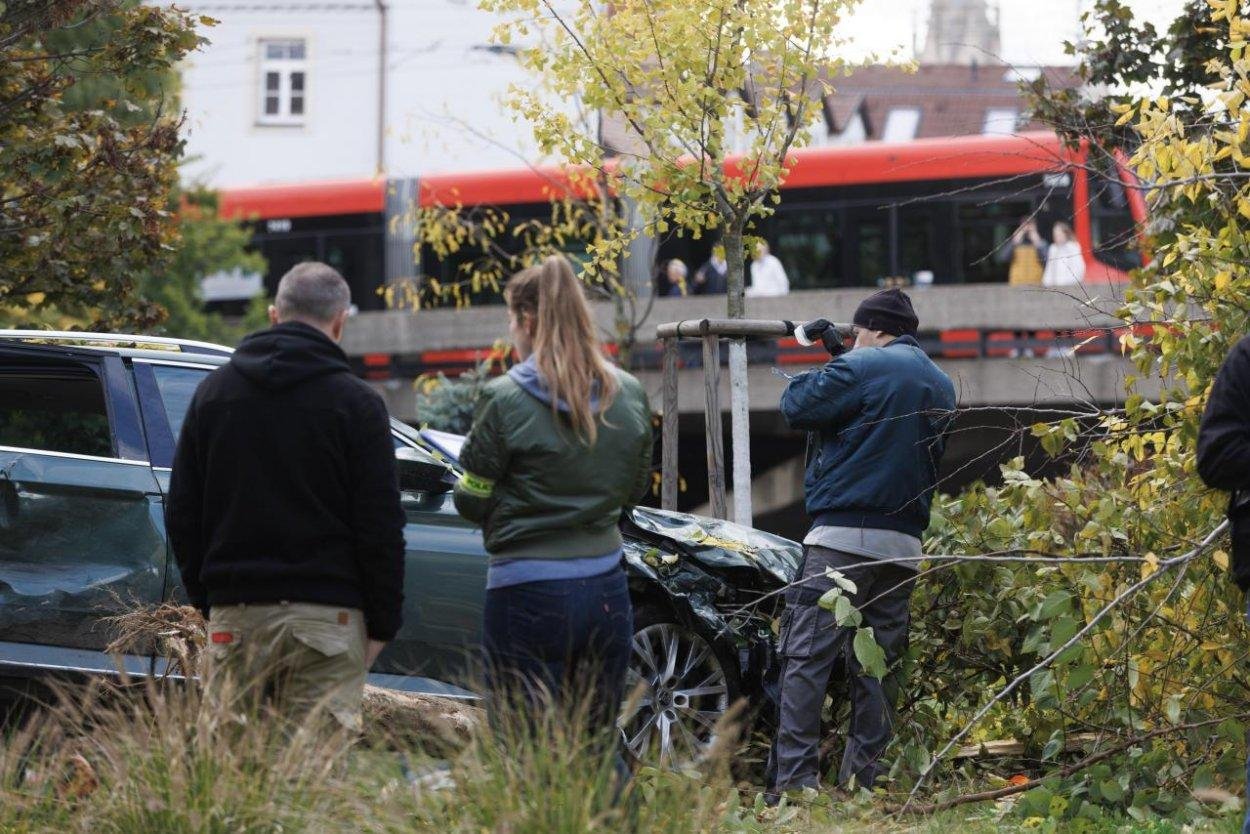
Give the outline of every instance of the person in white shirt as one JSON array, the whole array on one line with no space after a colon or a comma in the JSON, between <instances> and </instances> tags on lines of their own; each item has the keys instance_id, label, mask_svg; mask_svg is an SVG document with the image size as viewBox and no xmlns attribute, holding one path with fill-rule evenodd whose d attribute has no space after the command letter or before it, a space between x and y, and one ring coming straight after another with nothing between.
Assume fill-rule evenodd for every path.
<instances>
[{"instance_id":1,"label":"person in white shirt","mask_svg":"<svg viewBox=\"0 0 1250 834\"><path fill-rule=\"evenodd\" d=\"M783 296L789 294L789 281L781 261L771 254L768 243L762 240L756 244L755 255L751 263L751 286L746 288L745 293L746 297L770 297Z\"/></svg>"},{"instance_id":2,"label":"person in white shirt","mask_svg":"<svg viewBox=\"0 0 1250 834\"><path fill-rule=\"evenodd\" d=\"M1052 230L1052 241L1045 252L1045 265L1042 277L1042 285L1046 287L1054 287L1078 284L1083 280L1085 273L1085 263L1080 244L1075 238L1071 226L1061 221L1055 223Z\"/></svg>"}]
</instances>

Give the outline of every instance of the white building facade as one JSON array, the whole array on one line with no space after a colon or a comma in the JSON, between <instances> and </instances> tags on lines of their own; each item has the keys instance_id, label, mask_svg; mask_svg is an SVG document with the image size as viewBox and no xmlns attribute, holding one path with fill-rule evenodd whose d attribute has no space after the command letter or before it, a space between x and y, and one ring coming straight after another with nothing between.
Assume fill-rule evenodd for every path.
<instances>
[{"instance_id":1,"label":"white building facade","mask_svg":"<svg viewBox=\"0 0 1250 834\"><path fill-rule=\"evenodd\" d=\"M182 101L186 113L187 179L219 188L256 184L369 177L382 173L400 177L440 172L517 166L538 156L528 126L516 123L505 103L509 85L532 83L511 52L491 45L490 33L497 20L470 0L186 0L180 4L220 22L204 32L211 42L182 66Z\"/></svg>"}]
</instances>

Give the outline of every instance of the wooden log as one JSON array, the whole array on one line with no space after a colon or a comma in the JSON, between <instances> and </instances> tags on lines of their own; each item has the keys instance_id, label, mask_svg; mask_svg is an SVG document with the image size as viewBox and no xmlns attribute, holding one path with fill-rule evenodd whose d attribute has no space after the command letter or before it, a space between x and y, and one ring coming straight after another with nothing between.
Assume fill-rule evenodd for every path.
<instances>
[{"instance_id":1,"label":"wooden log","mask_svg":"<svg viewBox=\"0 0 1250 834\"><path fill-rule=\"evenodd\" d=\"M719 346L719 337L713 334L703 336L703 354L705 393L705 432L706 436L709 500L713 517L723 520L727 518L723 440L719 394L720 363Z\"/></svg>"},{"instance_id":2,"label":"wooden log","mask_svg":"<svg viewBox=\"0 0 1250 834\"><path fill-rule=\"evenodd\" d=\"M663 510L676 510L678 505L679 480L678 463L678 420L679 416L677 367L678 349L677 339L670 338L663 341L662 422L661 442L662 448L661 502Z\"/></svg>"},{"instance_id":3,"label":"wooden log","mask_svg":"<svg viewBox=\"0 0 1250 834\"><path fill-rule=\"evenodd\" d=\"M793 333L792 323L780 320L693 319L661 324L657 328L657 338L662 339L676 337L694 338L709 335L764 338L783 338Z\"/></svg>"}]
</instances>

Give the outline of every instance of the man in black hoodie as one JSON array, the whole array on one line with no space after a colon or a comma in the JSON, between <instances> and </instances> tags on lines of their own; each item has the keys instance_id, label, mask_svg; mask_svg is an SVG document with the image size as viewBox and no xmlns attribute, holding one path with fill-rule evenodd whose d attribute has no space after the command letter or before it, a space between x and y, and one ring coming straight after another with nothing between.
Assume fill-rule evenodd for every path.
<instances>
[{"instance_id":1,"label":"man in black hoodie","mask_svg":"<svg viewBox=\"0 0 1250 834\"><path fill-rule=\"evenodd\" d=\"M1200 425L1196 459L1198 473L1207 486L1229 492L1228 515L1230 526L1233 579L1242 591L1250 591L1250 335L1241 339L1232 349L1218 372ZM1250 760L1247 764L1247 810L1242 831L1250 834ZM1246 616L1250 620L1250 605Z\"/></svg>"},{"instance_id":2,"label":"man in black hoodie","mask_svg":"<svg viewBox=\"0 0 1250 834\"><path fill-rule=\"evenodd\" d=\"M261 696L270 697L288 719L302 722L314 708L325 708L345 729L358 730L365 672L400 627L404 540L393 443L384 402L351 369L338 343L349 312L350 296L346 281L327 264L302 263L283 276L269 314L272 328L246 337L228 364L213 372L197 389L178 440L167 511L170 539L188 597L209 618L209 657L205 675L206 702L226 708L242 697L251 708Z\"/></svg>"}]
</instances>

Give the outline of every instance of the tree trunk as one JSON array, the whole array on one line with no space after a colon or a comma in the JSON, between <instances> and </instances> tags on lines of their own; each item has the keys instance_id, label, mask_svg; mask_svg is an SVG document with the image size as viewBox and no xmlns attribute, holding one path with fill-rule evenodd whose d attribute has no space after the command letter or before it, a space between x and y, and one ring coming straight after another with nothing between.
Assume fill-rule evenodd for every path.
<instances>
[{"instance_id":1,"label":"tree trunk","mask_svg":"<svg viewBox=\"0 0 1250 834\"><path fill-rule=\"evenodd\" d=\"M749 407L746 344L745 339L732 339L729 344L729 367L731 408L733 519L736 523L746 526L753 526L751 457L750 452Z\"/></svg>"},{"instance_id":2,"label":"tree trunk","mask_svg":"<svg viewBox=\"0 0 1250 834\"><path fill-rule=\"evenodd\" d=\"M745 284L744 221L734 217L724 228L723 241L727 266L727 289L728 305L727 314L729 318L745 318L744 288Z\"/></svg>"},{"instance_id":3,"label":"tree trunk","mask_svg":"<svg viewBox=\"0 0 1250 834\"><path fill-rule=\"evenodd\" d=\"M734 519L736 523L748 526L752 525L750 440L746 345L743 339L730 340L729 358L731 433L733 447L732 476ZM745 318L745 258L743 238L745 219L734 218L726 227L723 240L727 264L728 318Z\"/></svg>"},{"instance_id":4,"label":"tree trunk","mask_svg":"<svg viewBox=\"0 0 1250 834\"><path fill-rule=\"evenodd\" d=\"M626 370L630 370L632 365L632 351L635 339L634 325L627 307L626 300L621 293L613 292L612 297L615 335L618 354L616 358L618 366Z\"/></svg>"}]
</instances>

